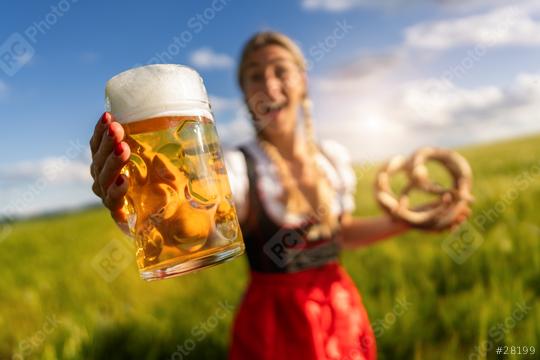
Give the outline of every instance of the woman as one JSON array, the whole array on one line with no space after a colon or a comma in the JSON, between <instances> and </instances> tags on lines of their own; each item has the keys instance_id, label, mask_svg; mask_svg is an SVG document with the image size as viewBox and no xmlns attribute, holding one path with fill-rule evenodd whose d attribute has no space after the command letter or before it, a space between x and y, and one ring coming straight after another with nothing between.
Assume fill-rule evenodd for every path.
<instances>
[{"instance_id":1,"label":"woman","mask_svg":"<svg viewBox=\"0 0 540 360\"><path fill-rule=\"evenodd\" d=\"M238 70L238 79L257 134L256 139L237 150L225 154L232 189L244 237L250 269L250 282L235 320L230 355L231 359L376 359L375 339L360 297L352 281L339 264L339 249L363 246L403 233L409 229L409 225L386 216L368 219L353 219L355 177L344 148L334 142L324 141L319 143L314 140L307 87L306 64L300 49L286 36L271 31L255 34L245 45ZM125 216L120 209L129 183L119 171L129 158L130 150L124 139L124 131L111 114L105 113L97 124L91 143L93 157L92 174L95 181L92 189L101 198L119 225L125 228ZM302 109L303 131L298 130L298 109ZM454 219L456 223L463 221L466 216L466 211Z\"/></svg>"}]
</instances>

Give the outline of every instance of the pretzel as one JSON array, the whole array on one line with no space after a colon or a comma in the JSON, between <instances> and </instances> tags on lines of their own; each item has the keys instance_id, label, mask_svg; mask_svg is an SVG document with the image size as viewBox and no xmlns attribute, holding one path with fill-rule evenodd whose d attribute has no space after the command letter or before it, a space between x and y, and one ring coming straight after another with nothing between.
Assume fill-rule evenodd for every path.
<instances>
[{"instance_id":1,"label":"pretzel","mask_svg":"<svg viewBox=\"0 0 540 360\"><path fill-rule=\"evenodd\" d=\"M456 152L444 149L429 147L424 147L416 151L408 158L397 156L391 159L382 166L376 175L375 188L375 194L378 204L391 216L407 223L416 228L428 230L442 230L451 227L458 211L469 205L474 200L471 194L472 182L472 171L466 159ZM446 188L439 184L431 181L428 176L428 171L426 165L430 160L440 163L448 172L451 176L453 181L451 188ZM439 199L412 209L409 205L409 193L414 189L436 195ZM404 172L409 180L406 186L396 195L392 190L390 184L391 177L400 172Z\"/></svg>"}]
</instances>

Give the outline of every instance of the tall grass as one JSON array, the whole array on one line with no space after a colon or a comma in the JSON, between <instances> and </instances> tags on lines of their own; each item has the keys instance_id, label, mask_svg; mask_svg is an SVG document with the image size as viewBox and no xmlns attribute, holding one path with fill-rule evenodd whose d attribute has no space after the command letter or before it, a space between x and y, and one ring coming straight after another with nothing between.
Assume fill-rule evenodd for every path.
<instances>
[{"instance_id":1,"label":"tall grass","mask_svg":"<svg viewBox=\"0 0 540 360\"><path fill-rule=\"evenodd\" d=\"M456 263L441 247L450 235L443 233L410 232L400 237L370 247L344 253L342 261L359 288L377 336L380 359L496 359L495 350L489 346L514 345L540 346L540 136L464 149L460 152L470 161L475 174L473 217L472 228L483 242L462 264ZM247 278L247 264L244 258L190 275L163 281L148 283L139 279L134 259L109 283L92 267L92 261L111 240L126 241L104 210L91 210L80 213L16 223L9 237L0 242L0 359L22 358L59 359L177 359L186 358L217 359L226 357L233 311L229 308L239 303ZM379 215L372 193L374 168L358 167L357 216ZM486 220L478 226L478 220L483 213ZM515 355L506 358L522 359L524 355Z\"/></svg>"}]
</instances>

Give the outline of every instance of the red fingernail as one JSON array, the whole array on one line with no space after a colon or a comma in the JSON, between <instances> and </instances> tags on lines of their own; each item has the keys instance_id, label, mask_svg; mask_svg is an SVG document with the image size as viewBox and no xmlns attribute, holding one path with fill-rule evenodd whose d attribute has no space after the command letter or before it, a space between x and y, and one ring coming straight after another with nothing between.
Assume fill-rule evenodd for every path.
<instances>
[{"instance_id":1,"label":"red fingernail","mask_svg":"<svg viewBox=\"0 0 540 360\"><path fill-rule=\"evenodd\" d=\"M110 119L110 114L108 112L104 112L101 118L101 120L102 124L106 124Z\"/></svg>"},{"instance_id":2,"label":"red fingernail","mask_svg":"<svg viewBox=\"0 0 540 360\"><path fill-rule=\"evenodd\" d=\"M124 150L122 144L123 143L117 143L114 147L114 153L116 156L120 156L123 152Z\"/></svg>"},{"instance_id":3,"label":"red fingernail","mask_svg":"<svg viewBox=\"0 0 540 360\"><path fill-rule=\"evenodd\" d=\"M118 186L121 186L124 182L124 178L122 176L118 176L118 178L117 178L115 183L117 187Z\"/></svg>"},{"instance_id":4,"label":"red fingernail","mask_svg":"<svg viewBox=\"0 0 540 360\"><path fill-rule=\"evenodd\" d=\"M109 135L107 136L114 137L114 130L112 125L114 124L112 123L110 124L109 125L108 130L107 134Z\"/></svg>"}]
</instances>

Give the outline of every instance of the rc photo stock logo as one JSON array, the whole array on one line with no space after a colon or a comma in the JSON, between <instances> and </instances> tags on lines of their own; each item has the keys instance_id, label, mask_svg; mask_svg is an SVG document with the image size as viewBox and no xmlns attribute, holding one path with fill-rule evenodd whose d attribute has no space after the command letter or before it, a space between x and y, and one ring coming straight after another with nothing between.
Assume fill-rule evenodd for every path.
<instances>
[{"instance_id":1,"label":"rc photo stock logo","mask_svg":"<svg viewBox=\"0 0 540 360\"><path fill-rule=\"evenodd\" d=\"M31 60L35 53L35 50L29 42L19 33L13 33L8 37L0 47L0 69L8 76L13 76L26 64Z\"/></svg>"},{"instance_id":2,"label":"rc photo stock logo","mask_svg":"<svg viewBox=\"0 0 540 360\"><path fill-rule=\"evenodd\" d=\"M484 239L480 232L470 221L467 221L445 238L442 244L442 249L459 265L463 264L467 259L471 257L476 250L484 243Z\"/></svg>"},{"instance_id":3,"label":"rc photo stock logo","mask_svg":"<svg viewBox=\"0 0 540 360\"><path fill-rule=\"evenodd\" d=\"M71 9L71 5L80 0L61 0L54 5L50 6L50 10L40 19L34 22L30 25L22 32L14 32L3 41L0 46L0 70L10 77L14 76L19 70L29 63L35 54L35 50L33 46L37 43L39 36L45 34Z\"/></svg>"},{"instance_id":4,"label":"rc photo stock logo","mask_svg":"<svg viewBox=\"0 0 540 360\"><path fill-rule=\"evenodd\" d=\"M108 283L112 282L127 268L134 263L134 250L128 246L127 241L123 241L118 239L113 239L98 252L91 261L91 265L96 272Z\"/></svg>"},{"instance_id":5,"label":"rc photo stock logo","mask_svg":"<svg viewBox=\"0 0 540 360\"><path fill-rule=\"evenodd\" d=\"M283 268L287 266L302 250L306 245L306 241L303 235L300 233L291 229L282 228L263 246L263 250L266 254L278 267Z\"/></svg>"}]
</instances>

